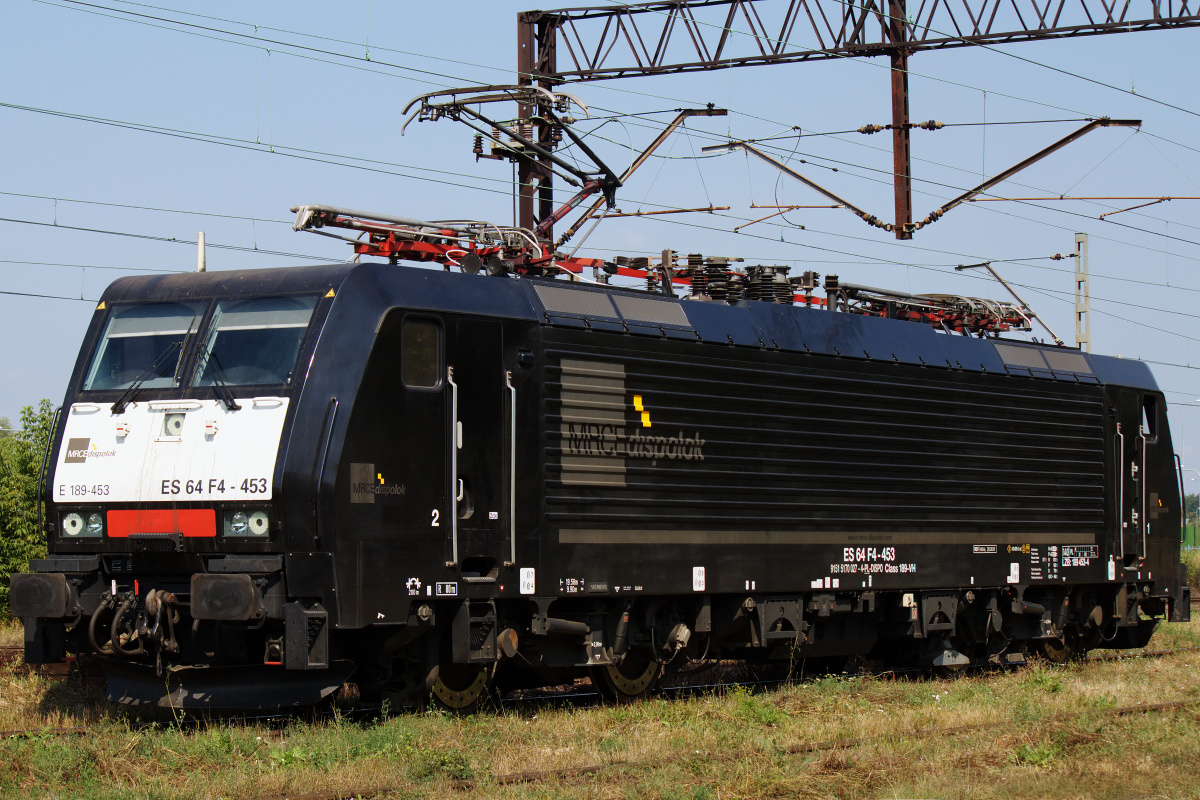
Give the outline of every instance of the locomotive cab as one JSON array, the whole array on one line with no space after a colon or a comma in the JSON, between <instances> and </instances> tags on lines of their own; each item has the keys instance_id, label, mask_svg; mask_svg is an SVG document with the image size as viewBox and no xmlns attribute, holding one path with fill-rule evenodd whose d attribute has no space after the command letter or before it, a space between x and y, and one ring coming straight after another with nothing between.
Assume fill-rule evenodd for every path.
<instances>
[{"instance_id":1,"label":"locomotive cab","mask_svg":"<svg viewBox=\"0 0 1200 800\"><path fill-rule=\"evenodd\" d=\"M122 677L150 675L160 683L175 663L210 667L281 662L287 616L298 616L306 631L313 627L311 608L287 609L283 571L286 543L280 499L291 424L312 353L344 269L293 270L284 282L271 271L179 276L115 282L97 307L57 424L45 476L47 558L31 562L31 572L12 576L12 611L26 620L26 660L32 664L60 660L66 652L100 654L117 699L142 703L133 683L122 684ZM315 667L328 668L326 655L318 652Z\"/></svg>"}]
</instances>

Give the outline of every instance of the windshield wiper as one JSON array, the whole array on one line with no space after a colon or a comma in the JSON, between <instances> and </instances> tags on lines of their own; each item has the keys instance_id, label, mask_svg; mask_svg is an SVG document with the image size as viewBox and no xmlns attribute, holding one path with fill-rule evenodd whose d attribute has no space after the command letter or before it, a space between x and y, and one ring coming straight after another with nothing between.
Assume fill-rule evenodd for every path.
<instances>
[{"instance_id":1,"label":"windshield wiper","mask_svg":"<svg viewBox=\"0 0 1200 800\"><path fill-rule=\"evenodd\" d=\"M116 402L110 408L111 413L118 414L123 413L127 405L132 399L137 390L141 388L142 384L151 377L157 375L157 370L165 361L166 356L171 353L173 349L180 348L180 355L182 355L182 342L171 342L159 355L146 370L141 373L127 388Z\"/></svg>"},{"instance_id":2,"label":"windshield wiper","mask_svg":"<svg viewBox=\"0 0 1200 800\"><path fill-rule=\"evenodd\" d=\"M173 381L176 386L181 382L181 372L186 360L185 356L188 351L190 342L191 342L196 332L193 327L198 317L194 315L192 319L189 323L187 331L180 347L180 355L176 362L175 369L173 375Z\"/></svg>"},{"instance_id":3,"label":"windshield wiper","mask_svg":"<svg viewBox=\"0 0 1200 800\"><path fill-rule=\"evenodd\" d=\"M217 396L225 405L227 409L231 411L240 410L241 407L233 396L232 392L228 385L223 378L224 371L216 354L213 352L210 356L214 369L211 376L213 381L212 385Z\"/></svg>"}]
</instances>

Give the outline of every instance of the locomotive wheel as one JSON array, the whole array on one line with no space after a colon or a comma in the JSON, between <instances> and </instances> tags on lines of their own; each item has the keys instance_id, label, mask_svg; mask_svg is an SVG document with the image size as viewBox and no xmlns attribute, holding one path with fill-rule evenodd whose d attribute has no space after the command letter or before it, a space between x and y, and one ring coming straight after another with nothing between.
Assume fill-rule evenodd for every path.
<instances>
[{"instance_id":1,"label":"locomotive wheel","mask_svg":"<svg viewBox=\"0 0 1200 800\"><path fill-rule=\"evenodd\" d=\"M430 688L431 696L437 705L456 714L465 716L476 712L486 697L494 675L494 665L473 665L445 663L438 666Z\"/></svg>"},{"instance_id":2,"label":"locomotive wheel","mask_svg":"<svg viewBox=\"0 0 1200 800\"><path fill-rule=\"evenodd\" d=\"M608 699L621 703L633 702L646 696L656 687L662 672L661 664L646 654L627 654L619 665L608 665L591 668L590 678L593 685L601 695Z\"/></svg>"},{"instance_id":3,"label":"locomotive wheel","mask_svg":"<svg viewBox=\"0 0 1200 800\"><path fill-rule=\"evenodd\" d=\"M1069 640L1065 639L1047 639L1039 642L1038 648L1042 656L1052 663L1057 664L1062 664L1081 655Z\"/></svg>"}]
</instances>

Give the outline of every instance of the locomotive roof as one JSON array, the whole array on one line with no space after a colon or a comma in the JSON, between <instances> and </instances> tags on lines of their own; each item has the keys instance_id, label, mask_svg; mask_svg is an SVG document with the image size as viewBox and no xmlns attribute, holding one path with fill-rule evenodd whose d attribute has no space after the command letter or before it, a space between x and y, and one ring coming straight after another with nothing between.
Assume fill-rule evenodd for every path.
<instances>
[{"instance_id":1,"label":"locomotive roof","mask_svg":"<svg viewBox=\"0 0 1200 800\"><path fill-rule=\"evenodd\" d=\"M108 302L153 301L268 293L293 294L305 293L337 287L357 265L350 263L279 268L201 272L187 272L127 277L116 280L106 288L101 300Z\"/></svg>"},{"instance_id":2,"label":"locomotive roof","mask_svg":"<svg viewBox=\"0 0 1200 800\"><path fill-rule=\"evenodd\" d=\"M552 326L621 332L633 335L818 354L850 359L888 361L970 372L1008 373L1049 379L1159 389L1147 365L1137 360L1087 354L1076 349L1012 340L946 334L924 324L759 301L741 301L734 305L715 302L692 301L611 286L535 278L508 279L373 262L127 277L111 283L102 298L108 302L146 301L253 294L296 294L335 289L335 306L350 304L353 315L377 325L391 308L401 307L529 320Z\"/></svg>"}]
</instances>

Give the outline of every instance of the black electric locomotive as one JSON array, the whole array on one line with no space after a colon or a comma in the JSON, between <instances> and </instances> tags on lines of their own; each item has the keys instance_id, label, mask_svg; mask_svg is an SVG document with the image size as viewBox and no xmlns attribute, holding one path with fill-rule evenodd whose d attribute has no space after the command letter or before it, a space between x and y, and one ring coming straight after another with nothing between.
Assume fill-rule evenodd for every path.
<instances>
[{"instance_id":1,"label":"black electric locomotive","mask_svg":"<svg viewBox=\"0 0 1200 800\"><path fill-rule=\"evenodd\" d=\"M272 707L315 702L350 681L364 692L471 709L495 679L550 682L587 673L606 694L627 699L649 691L665 667L700 658L832 658L890 652L942 666L1021 659L1031 647L1058 659L1096 647L1142 647L1159 620L1187 618L1187 589L1180 570L1181 490L1162 394L1145 363L1022 341L954 334L925 324L793 305L764 290L756 299L692 299L581 282L361 263L283 269L132 277L113 282L94 313L55 428L44 475L48 556L12 578L11 609L25 621L27 662L42 663L90 652L108 673L110 697L126 703Z\"/></svg>"}]
</instances>

